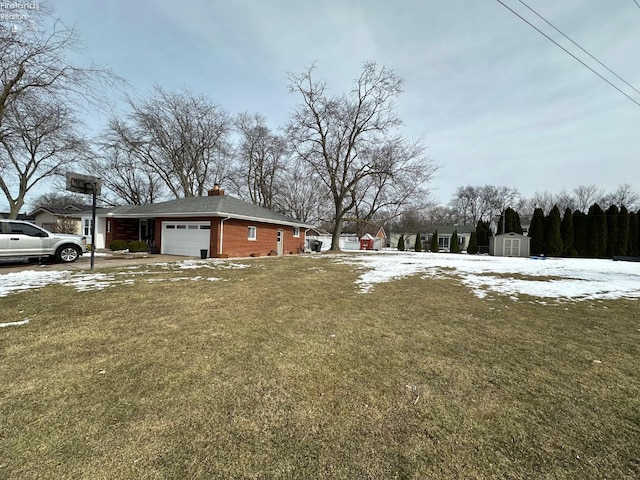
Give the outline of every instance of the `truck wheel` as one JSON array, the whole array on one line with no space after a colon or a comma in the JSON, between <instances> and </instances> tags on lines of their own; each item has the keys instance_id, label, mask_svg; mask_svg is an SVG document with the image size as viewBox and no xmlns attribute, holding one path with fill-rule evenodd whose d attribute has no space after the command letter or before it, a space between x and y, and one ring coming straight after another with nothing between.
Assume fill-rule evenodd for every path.
<instances>
[{"instance_id":1,"label":"truck wheel","mask_svg":"<svg viewBox=\"0 0 640 480\"><path fill-rule=\"evenodd\" d=\"M59 248L56 253L56 258L60 261L66 263L74 262L80 255L80 251L78 247L71 245L66 245Z\"/></svg>"}]
</instances>

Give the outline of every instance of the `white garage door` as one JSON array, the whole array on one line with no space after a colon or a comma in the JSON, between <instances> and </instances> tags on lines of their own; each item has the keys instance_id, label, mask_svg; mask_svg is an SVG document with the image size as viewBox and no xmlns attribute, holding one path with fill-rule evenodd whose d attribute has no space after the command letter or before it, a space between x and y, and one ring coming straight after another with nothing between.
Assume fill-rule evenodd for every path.
<instances>
[{"instance_id":1,"label":"white garage door","mask_svg":"<svg viewBox=\"0 0 640 480\"><path fill-rule=\"evenodd\" d=\"M168 221L162 223L161 253L168 254L190 256L200 256L200 249L209 249L211 227L210 222L194 222Z\"/></svg>"}]
</instances>

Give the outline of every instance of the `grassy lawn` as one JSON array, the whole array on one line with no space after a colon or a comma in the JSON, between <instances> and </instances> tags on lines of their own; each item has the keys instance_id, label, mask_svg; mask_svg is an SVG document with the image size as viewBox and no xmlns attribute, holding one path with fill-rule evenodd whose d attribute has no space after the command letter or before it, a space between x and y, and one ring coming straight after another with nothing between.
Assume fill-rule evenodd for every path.
<instances>
[{"instance_id":1,"label":"grassy lawn","mask_svg":"<svg viewBox=\"0 0 640 480\"><path fill-rule=\"evenodd\" d=\"M522 478L637 479L640 473L640 302L623 300L541 304L533 299L477 298L454 280L409 278L375 286L368 294L359 293L353 282L359 273L324 256L252 259L242 268L175 270L148 266L149 273L132 276L133 284L83 292L58 284L0 299L3 322L30 319L27 325L0 329L0 478L48 479L181 478L437 479Z\"/></svg>"}]
</instances>

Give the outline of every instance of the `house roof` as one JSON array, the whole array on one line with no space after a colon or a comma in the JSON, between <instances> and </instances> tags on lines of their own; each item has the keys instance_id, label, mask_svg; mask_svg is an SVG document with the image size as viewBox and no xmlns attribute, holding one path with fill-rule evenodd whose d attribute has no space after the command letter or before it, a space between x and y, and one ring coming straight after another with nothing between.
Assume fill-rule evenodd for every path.
<instances>
[{"instance_id":1,"label":"house roof","mask_svg":"<svg viewBox=\"0 0 640 480\"><path fill-rule=\"evenodd\" d=\"M33 216L25 214L18 214L17 216L17 220L22 220L32 222L36 221L35 220ZM0 218L4 219L8 219L10 214L9 212L0 212Z\"/></svg>"},{"instance_id":2,"label":"house roof","mask_svg":"<svg viewBox=\"0 0 640 480\"><path fill-rule=\"evenodd\" d=\"M456 226L444 225L434 225L430 226L427 226L425 233L428 234L432 234L436 229L438 232L438 234L452 234L455 230L459 234L469 234L475 231L476 227L472 225L460 225Z\"/></svg>"},{"instance_id":3,"label":"house roof","mask_svg":"<svg viewBox=\"0 0 640 480\"><path fill-rule=\"evenodd\" d=\"M71 216L76 217L80 216L80 213L89 210L93 207L89 205L71 204L64 207L56 207L44 205L38 207L30 213L31 217L41 212L49 213L53 215L60 216Z\"/></svg>"},{"instance_id":4,"label":"house roof","mask_svg":"<svg viewBox=\"0 0 640 480\"><path fill-rule=\"evenodd\" d=\"M144 205L133 205L116 207L99 211L97 215L121 218L178 217L227 217L255 221L311 228L311 226L280 213L244 201L228 195L217 195L213 196L191 197Z\"/></svg>"},{"instance_id":5,"label":"house roof","mask_svg":"<svg viewBox=\"0 0 640 480\"><path fill-rule=\"evenodd\" d=\"M401 234L405 236L415 236L417 232L424 236L428 236L433 234L436 229L439 235L452 235L455 230L458 235L463 234L470 234L476 230L476 227L471 225L459 225L455 226L449 225L427 225L429 226L424 226L415 231L407 232L397 231L399 232L393 232L393 235L397 236Z\"/></svg>"}]
</instances>

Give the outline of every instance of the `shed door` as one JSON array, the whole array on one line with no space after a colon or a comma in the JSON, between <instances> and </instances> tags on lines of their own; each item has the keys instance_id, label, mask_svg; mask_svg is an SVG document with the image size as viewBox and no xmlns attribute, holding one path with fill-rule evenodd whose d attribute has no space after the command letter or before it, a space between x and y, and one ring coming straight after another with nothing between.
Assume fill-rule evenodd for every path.
<instances>
[{"instance_id":1,"label":"shed door","mask_svg":"<svg viewBox=\"0 0 640 480\"><path fill-rule=\"evenodd\" d=\"M512 238L504 238L504 256L514 256L516 257L520 256L520 239Z\"/></svg>"},{"instance_id":2,"label":"shed door","mask_svg":"<svg viewBox=\"0 0 640 480\"><path fill-rule=\"evenodd\" d=\"M211 232L211 222L206 222L164 221L162 225L161 254L167 254L189 256L200 256L200 249L209 249Z\"/></svg>"}]
</instances>

